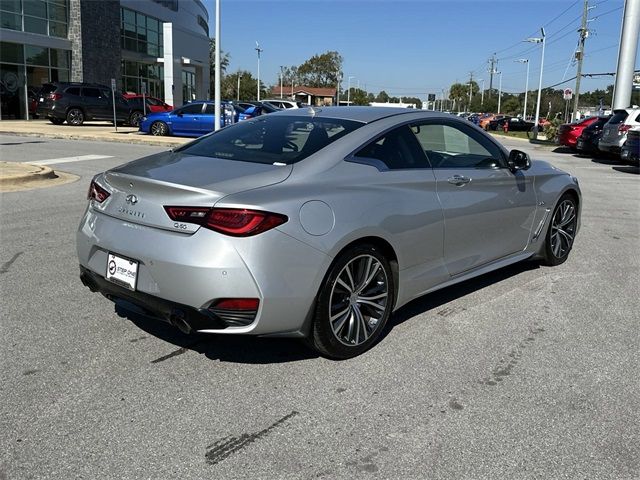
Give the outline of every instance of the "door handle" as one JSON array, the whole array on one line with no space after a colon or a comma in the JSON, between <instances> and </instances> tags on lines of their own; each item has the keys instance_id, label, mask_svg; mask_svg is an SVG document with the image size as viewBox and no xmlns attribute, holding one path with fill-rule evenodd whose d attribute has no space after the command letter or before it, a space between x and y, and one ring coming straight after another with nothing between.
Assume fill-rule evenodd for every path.
<instances>
[{"instance_id":1,"label":"door handle","mask_svg":"<svg viewBox=\"0 0 640 480\"><path fill-rule=\"evenodd\" d=\"M457 186L462 186L467 184L471 182L471 178L465 176L459 175L452 175L454 176L448 178L447 180L448 182Z\"/></svg>"}]
</instances>

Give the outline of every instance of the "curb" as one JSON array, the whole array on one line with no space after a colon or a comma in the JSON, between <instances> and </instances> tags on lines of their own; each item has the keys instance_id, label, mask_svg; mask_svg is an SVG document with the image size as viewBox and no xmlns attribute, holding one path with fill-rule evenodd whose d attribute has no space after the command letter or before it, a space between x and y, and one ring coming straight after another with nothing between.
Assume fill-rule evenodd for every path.
<instances>
[{"instance_id":1,"label":"curb","mask_svg":"<svg viewBox=\"0 0 640 480\"><path fill-rule=\"evenodd\" d=\"M5 135L10 135L27 137L48 138L57 139L76 140L95 141L121 143L146 145L153 146L165 146L169 148L181 146L193 139L189 139L184 142L163 142L151 140L133 138L105 138L98 136L85 136L70 134L58 134L31 132L21 132L0 130L0 134Z\"/></svg>"},{"instance_id":2,"label":"curb","mask_svg":"<svg viewBox=\"0 0 640 480\"><path fill-rule=\"evenodd\" d=\"M51 167L27 164L21 164L34 170L33 171L14 175L0 175L0 186L21 184L34 181L41 181L58 178L57 176Z\"/></svg>"}]
</instances>

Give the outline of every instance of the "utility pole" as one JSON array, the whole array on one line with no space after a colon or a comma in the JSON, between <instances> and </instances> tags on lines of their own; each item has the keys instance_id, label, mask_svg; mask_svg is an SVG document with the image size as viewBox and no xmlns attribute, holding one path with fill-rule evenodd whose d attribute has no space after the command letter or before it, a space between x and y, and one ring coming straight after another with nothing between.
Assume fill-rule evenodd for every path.
<instances>
[{"instance_id":1,"label":"utility pole","mask_svg":"<svg viewBox=\"0 0 640 480\"><path fill-rule=\"evenodd\" d=\"M216 0L215 5L215 46L214 59L215 63L214 104L214 131L218 131L221 127L220 123L221 119L221 72L220 59L221 37L221 13L220 0Z\"/></svg>"},{"instance_id":2,"label":"utility pole","mask_svg":"<svg viewBox=\"0 0 640 480\"><path fill-rule=\"evenodd\" d=\"M469 91L469 108L466 110L470 110L471 103L473 95L472 89L473 85L473 72L470 72Z\"/></svg>"},{"instance_id":3,"label":"utility pole","mask_svg":"<svg viewBox=\"0 0 640 480\"><path fill-rule=\"evenodd\" d=\"M582 72L582 68L584 56L585 42L589 34L589 30L587 29L588 13L590 8L588 4L590 0L584 0L584 4L581 27L578 31L580 36L578 49L576 52L576 57L578 62L576 80L574 105L573 109L572 120L576 120L578 111L580 87Z\"/></svg>"},{"instance_id":4,"label":"utility pole","mask_svg":"<svg viewBox=\"0 0 640 480\"><path fill-rule=\"evenodd\" d=\"M495 57L495 53L494 53L489 61L490 65L489 73L490 75L490 82L488 96L490 99L492 94L493 76L495 74L497 74L496 68L497 60Z\"/></svg>"},{"instance_id":5,"label":"utility pole","mask_svg":"<svg viewBox=\"0 0 640 480\"><path fill-rule=\"evenodd\" d=\"M624 10L620 44L618 56L617 70L612 108L617 109L628 108L631 104L631 96L632 92L635 60L638 47L638 40L640 36L640 0L626 0Z\"/></svg>"}]
</instances>

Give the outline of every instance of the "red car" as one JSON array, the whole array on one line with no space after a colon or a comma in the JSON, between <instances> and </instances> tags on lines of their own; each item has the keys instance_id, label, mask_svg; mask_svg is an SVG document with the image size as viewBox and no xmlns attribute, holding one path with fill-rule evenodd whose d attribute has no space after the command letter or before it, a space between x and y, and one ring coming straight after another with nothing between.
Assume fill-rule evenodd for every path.
<instances>
[{"instance_id":1,"label":"red car","mask_svg":"<svg viewBox=\"0 0 640 480\"><path fill-rule=\"evenodd\" d=\"M138 126L143 116L144 109L142 101L143 97L142 94L126 93L122 96L128 101L132 108L132 114L129 123L133 126ZM169 111L173 111L173 106L167 104L161 100L154 97L146 96L145 94L146 113L152 113Z\"/></svg>"},{"instance_id":2,"label":"red car","mask_svg":"<svg viewBox=\"0 0 640 480\"><path fill-rule=\"evenodd\" d=\"M578 138L586 127L598 120L597 116L593 116L567 124L560 125L558 132L558 136L559 144L575 150Z\"/></svg>"}]
</instances>

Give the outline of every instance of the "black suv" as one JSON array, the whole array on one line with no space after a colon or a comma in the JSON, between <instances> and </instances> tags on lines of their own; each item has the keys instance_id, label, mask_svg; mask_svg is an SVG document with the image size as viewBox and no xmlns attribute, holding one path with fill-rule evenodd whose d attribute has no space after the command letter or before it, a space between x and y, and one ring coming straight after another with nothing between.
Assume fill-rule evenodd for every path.
<instances>
[{"instance_id":1,"label":"black suv","mask_svg":"<svg viewBox=\"0 0 640 480\"><path fill-rule=\"evenodd\" d=\"M69 125L79 126L88 120L100 120L113 121L113 112L112 93L110 88L101 84L53 82L44 84L39 93L36 110L37 115L48 118L53 124L60 125L66 120ZM120 124L129 123L135 107L127 102L117 91L115 95L116 111L116 121Z\"/></svg>"}]
</instances>

